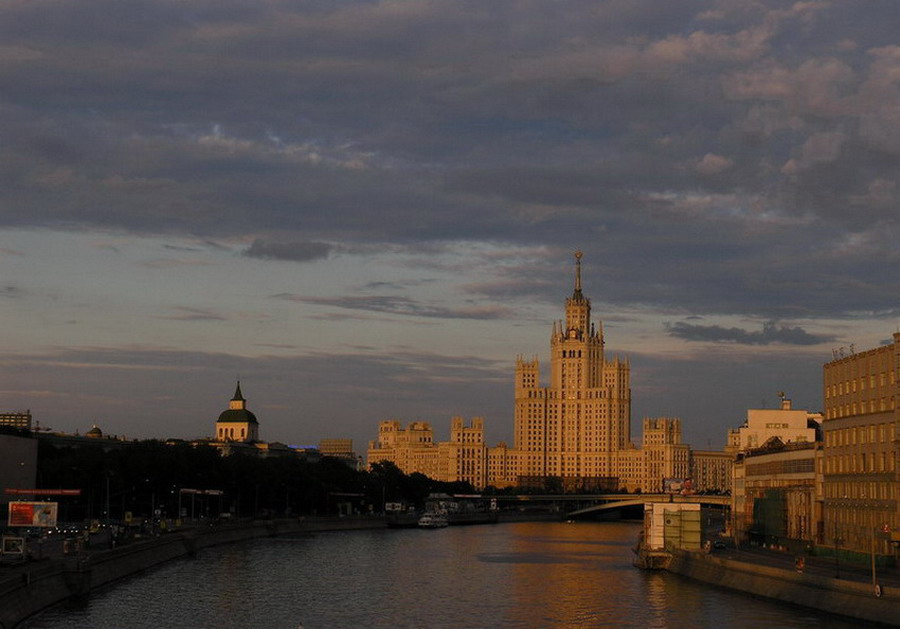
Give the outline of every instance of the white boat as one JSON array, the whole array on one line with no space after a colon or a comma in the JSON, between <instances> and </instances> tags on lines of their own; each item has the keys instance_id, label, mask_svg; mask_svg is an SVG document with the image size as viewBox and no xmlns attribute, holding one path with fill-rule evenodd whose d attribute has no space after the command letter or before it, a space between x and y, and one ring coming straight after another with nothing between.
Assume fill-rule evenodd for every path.
<instances>
[{"instance_id":1,"label":"white boat","mask_svg":"<svg viewBox=\"0 0 900 629\"><path fill-rule=\"evenodd\" d=\"M442 513L430 512L422 515L418 521L418 526L424 528L440 528L448 526L449 522L447 516Z\"/></svg>"}]
</instances>

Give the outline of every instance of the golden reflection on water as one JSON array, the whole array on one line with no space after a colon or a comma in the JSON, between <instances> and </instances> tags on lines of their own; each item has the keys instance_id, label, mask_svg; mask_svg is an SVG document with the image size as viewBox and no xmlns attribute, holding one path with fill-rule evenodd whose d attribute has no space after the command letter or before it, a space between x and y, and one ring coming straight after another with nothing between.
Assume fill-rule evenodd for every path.
<instances>
[{"instance_id":1,"label":"golden reflection on water","mask_svg":"<svg viewBox=\"0 0 900 629\"><path fill-rule=\"evenodd\" d=\"M664 578L661 573L653 572L647 575L646 583L647 607L649 612L648 627L652 629L666 629L667 625L666 612L669 607Z\"/></svg>"},{"instance_id":2,"label":"golden reflection on water","mask_svg":"<svg viewBox=\"0 0 900 629\"><path fill-rule=\"evenodd\" d=\"M518 626L596 626L621 620L622 602L636 596L633 572L623 573L620 559L623 553L631 553L622 542L622 525L590 523L518 523L513 534L508 536L509 547L505 554L492 553L491 560L508 562L511 567L510 576L511 594L515 603L511 608L513 615L509 620ZM534 618L535 609L540 610L541 618Z\"/></svg>"}]
</instances>

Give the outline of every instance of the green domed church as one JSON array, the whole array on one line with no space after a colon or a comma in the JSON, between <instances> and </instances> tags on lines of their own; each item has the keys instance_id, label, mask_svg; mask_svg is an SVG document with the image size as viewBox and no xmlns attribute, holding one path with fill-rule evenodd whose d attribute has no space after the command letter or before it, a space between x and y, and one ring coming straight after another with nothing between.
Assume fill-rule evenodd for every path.
<instances>
[{"instance_id":1,"label":"green domed church","mask_svg":"<svg viewBox=\"0 0 900 629\"><path fill-rule=\"evenodd\" d=\"M216 440L221 441L254 442L258 441L259 437L258 431L259 425L254 413L246 409L246 401L241 392L240 381L238 381L234 395L230 402L228 410L223 411L216 422Z\"/></svg>"}]
</instances>

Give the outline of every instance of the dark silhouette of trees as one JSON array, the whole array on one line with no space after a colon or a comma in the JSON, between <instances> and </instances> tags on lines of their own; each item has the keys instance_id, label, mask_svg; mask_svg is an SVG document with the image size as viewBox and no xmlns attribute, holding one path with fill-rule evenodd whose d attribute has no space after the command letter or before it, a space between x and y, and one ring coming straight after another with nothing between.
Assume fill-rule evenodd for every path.
<instances>
[{"instance_id":1,"label":"dark silhouette of trees","mask_svg":"<svg viewBox=\"0 0 900 629\"><path fill-rule=\"evenodd\" d=\"M176 518L181 513L191 516L215 517L225 513L233 517L274 517L337 513L339 508L361 513L381 512L385 502L398 502L422 508L429 493L474 493L468 483L442 483L420 474L405 474L392 463L376 463L370 471L357 471L336 458L324 457L316 461L290 456L264 458L239 453L223 457L212 447L147 440L106 451L100 444L58 448L44 441L39 444L38 480L41 488L82 489L81 496L60 498L60 520L77 521L88 519L122 519L128 511L135 517L152 517L157 510L161 517Z\"/></svg>"}]
</instances>

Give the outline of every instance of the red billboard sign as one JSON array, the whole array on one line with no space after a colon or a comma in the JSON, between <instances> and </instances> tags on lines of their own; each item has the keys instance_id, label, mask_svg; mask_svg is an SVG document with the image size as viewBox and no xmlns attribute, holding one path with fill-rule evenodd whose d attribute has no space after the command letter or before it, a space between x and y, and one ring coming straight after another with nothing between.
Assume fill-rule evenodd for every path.
<instances>
[{"instance_id":1,"label":"red billboard sign","mask_svg":"<svg viewBox=\"0 0 900 629\"><path fill-rule=\"evenodd\" d=\"M57 524L57 511L58 503L54 502L36 502L18 501L20 502L9 502L9 514L8 525L11 527L55 527Z\"/></svg>"}]
</instances>

